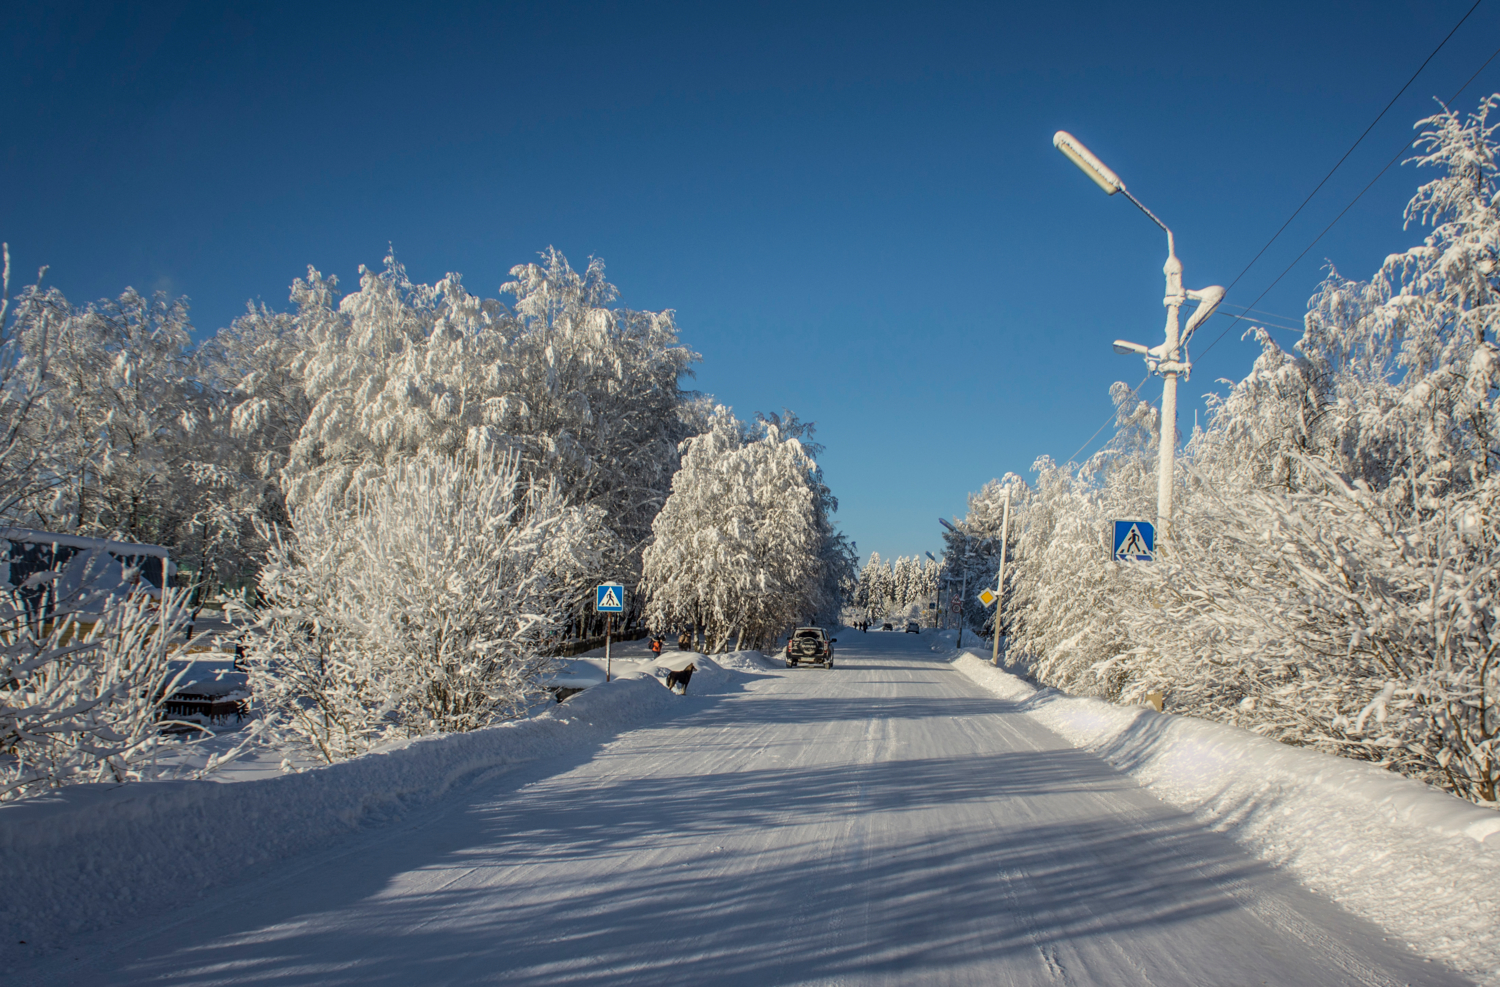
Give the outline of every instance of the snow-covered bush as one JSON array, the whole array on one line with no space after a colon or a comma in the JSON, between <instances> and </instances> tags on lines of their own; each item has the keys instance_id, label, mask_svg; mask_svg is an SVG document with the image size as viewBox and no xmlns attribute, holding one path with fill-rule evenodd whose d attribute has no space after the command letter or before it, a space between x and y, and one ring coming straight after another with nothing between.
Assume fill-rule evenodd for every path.
<instances>
[{"instance_id":1,"label":"snow-covered bush","mask_svg":"<svg viewBox=\"0 0 1500 987\"><path fill-rule=\"evenodd\" d=\"M596 510L565 506L555 486L526 485L516 458L467 458L431 453L355 474L344 490L326 488L294 509L291 533L275 540L258 584L263 607L247 646L251 691L283 736L331 762L355 755L390 739L473 729L515 713L538 692L537 678L548 664L547 637L560 625L566 603L596 566L603 532Z\"/></svg>"},{"instance_id":2,"label":"snow-covered bush","mask_svg":"<svg viewBox=\"0 0 1500 987\"><path fill-rule=\"evenodd\" d=\"M1479 801L1495 801L1500 772L1495 740L1500 726L1500 671L1496 667L1500 597L1500 535L1494 479L1421 513L1406 509L1397 497L1346 479L1323 462L1306 456L1295 464L1305 481L1321 480L1316 488L1296 493L1245 490L1231 510L1184 525L1172 555L1151 581L1151 594L1127 598L1123 608L1136 647L1100 668L1119 667L1136 694L1155 688L1169 695L1175 709L1249 728L1289 743L1385 763Z\"/></svg>"},{"instance_id":3,"label":"snow-covered bush","mask_svg":"<svg viewBox=\"0 0 1500 987\"><path fill-rule=\"evenodd\" d=\"M135 781L171 738L163 734L160 705L187 670L173 671L170 659L186 618L183 591L168 589L159 603L143 593L116 602L97 618L74 609L66 598L44 623L17 591L0 594L0 612L9 615L0 629L0 802L72 783Z\"/></svg>"}]
</instances>

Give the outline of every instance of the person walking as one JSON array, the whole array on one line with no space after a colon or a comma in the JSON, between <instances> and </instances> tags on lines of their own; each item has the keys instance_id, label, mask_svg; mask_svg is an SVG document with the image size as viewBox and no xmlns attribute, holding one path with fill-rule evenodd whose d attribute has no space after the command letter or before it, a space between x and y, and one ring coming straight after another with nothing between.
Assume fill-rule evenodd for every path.
<instances>
[{"instance_id":1,"label":"person walking","mask_svg":"<svg viewBox=\"0 0 1500 987\"><path fill-rule=\"evenodd\" d=\"M653 635L650 642L650 648L655 658L660 658L662 650L662 639L660 635Z\"/></svg>"}]
</instances>

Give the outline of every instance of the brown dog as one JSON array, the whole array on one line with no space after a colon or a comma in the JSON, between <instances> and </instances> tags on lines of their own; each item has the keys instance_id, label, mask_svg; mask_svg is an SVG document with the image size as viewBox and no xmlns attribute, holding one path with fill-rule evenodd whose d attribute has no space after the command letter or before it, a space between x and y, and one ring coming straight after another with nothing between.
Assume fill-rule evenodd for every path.
<instances>
[{"instance_id":1,"label":"brown dog","mask_svg":"<svg viewBox=\"0 0 1500 987\"><path fill-rule=\"evenodd\" d=\"M679 694L685 695L692 675L696 670L696 666L691 663L680 671L669 671L665 679L666 686L669 690L676 691L676 687L680 684L682 688Z\"/></svg>"}]
</instances>

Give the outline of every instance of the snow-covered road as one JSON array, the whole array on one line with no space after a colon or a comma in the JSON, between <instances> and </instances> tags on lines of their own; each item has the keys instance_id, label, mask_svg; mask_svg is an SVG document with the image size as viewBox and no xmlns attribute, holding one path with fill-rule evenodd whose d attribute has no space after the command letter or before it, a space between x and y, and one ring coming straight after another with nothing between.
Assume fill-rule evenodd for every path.
<instances>
[{"instance_id":1,"label":"snow-covered road","mask_svg":"<svg viewBox=\"0 0 1500 987\"><path fill-rule=\"evenodd\" d=\"M1148 794L1096 757L1068 746L930 654L928 635L843 633L837 667L768 671L727 696L686 698L684 714L626 734L602 750L529 765L467 788L434 806L159 918L51 957L21 977L36 984L525 985L929 984L1276 985L1455 984L1468 982L1385 941L1377 928L1312 895Z\"/></svg>"}]
</instances>

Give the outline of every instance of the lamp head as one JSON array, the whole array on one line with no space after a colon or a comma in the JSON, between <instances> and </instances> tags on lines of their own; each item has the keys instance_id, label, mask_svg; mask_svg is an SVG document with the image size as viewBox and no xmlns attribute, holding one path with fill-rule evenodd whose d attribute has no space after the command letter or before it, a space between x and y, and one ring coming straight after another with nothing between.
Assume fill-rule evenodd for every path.
<instances>
[{"instance_id":1,"label":"lamp head","mask_svg":"<svg viewBox=\"0 0 1500 987\"><path fill-rule=\"evenodd\" d=\"M956 528L944 518L940 517L937 519L941 525L948 530L955 533L958 533Z\"/></svg>"},{"instance_id":2,"label":"lamp head","mask_svg":"<svg viewBox=\"0 0 1500 987\"><path fill-rule=\"evenodd\" d=\"M1125 189L1124 184L1114 172L1104 164L1073 136L1065 131L1059 131L1054 135L1053 142L1055 147L1071 160L1108 194L1112 195Z\"/></svg>"}]
</instances>

